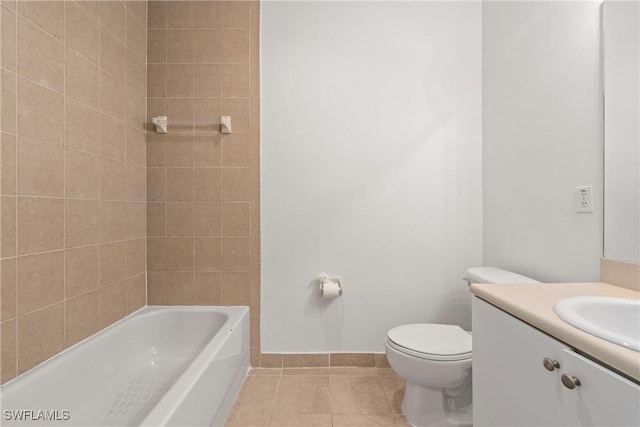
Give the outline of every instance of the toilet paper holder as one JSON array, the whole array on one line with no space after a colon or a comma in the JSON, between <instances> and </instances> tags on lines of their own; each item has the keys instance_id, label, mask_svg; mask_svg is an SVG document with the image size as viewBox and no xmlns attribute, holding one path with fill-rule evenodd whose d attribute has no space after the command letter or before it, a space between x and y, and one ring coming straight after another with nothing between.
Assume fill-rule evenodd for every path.
<instances>
[{"instance_id":1,"label":"toilet paper holder","mask_svg":"<svg viewBox=\"0 0 640 427\"><path fill-rule=\"evenodd\" d=\"M343 292L342 279L338 277L329 277L326 273L321 273L317 278L319 285L319 290L321 295L324 295L324 290L325 284L331 283L332 284L337 284L338 288L338 296L342 296Z\"/></svg>"}]
</instances>

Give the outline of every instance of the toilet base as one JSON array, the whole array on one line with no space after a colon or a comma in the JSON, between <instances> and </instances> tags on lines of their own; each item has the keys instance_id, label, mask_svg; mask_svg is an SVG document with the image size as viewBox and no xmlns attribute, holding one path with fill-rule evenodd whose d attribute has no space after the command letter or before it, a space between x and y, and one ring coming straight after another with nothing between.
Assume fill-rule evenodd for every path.
<instances>
[{"instance_id":1,"label":"toilet base","mask_svg":"<svg viewBox=\"0 0 640 427\"><path fill-rule=\"evenodd\" d=\"M472 427L472 412L470 407L456 408L452 406L451 397L445 396L443 389L432 389L408 382L407 381L402 406L403 414L409 423L415 427Z\"/></svg>"}]
</instances>

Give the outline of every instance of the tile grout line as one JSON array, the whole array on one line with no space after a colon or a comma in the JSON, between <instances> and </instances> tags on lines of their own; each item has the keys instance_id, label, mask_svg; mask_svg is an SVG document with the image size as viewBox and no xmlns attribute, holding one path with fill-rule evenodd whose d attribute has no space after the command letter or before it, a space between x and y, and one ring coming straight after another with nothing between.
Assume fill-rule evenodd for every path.
<instances>
[{"instance_id":1,"label":"tile grout line","mask_svg":"<svg viewBox=\"0 0 640 427\"><path fill-rule=\"evenodd\" d=\"M63 6L63 27L65 30L63 33L63 93L63 134L62 138L63 166L63 197L64 201L63 206L63 245L66 249L67 231L67 209L66 176L67 172L66 155L66 91L67 69L66 30L67 19L66 6ZM63 261L63 326L63 349L67 348L67 313L66 290L67 286L66 267L66 250L64 250L62 255Z\"/></svg>"},{"instance_id":2,"label":"tile grout line","mask_svg":"<svg viewBox=\"0 0 640 427\"><path fill-rule=\"evenodd\" d=\"M250 148L252 139L251 134L253 127L251 103L252 88L251 67L252 52L251 48L253 40L253 8L251 2L248 5L248 25L249 39L248 68L247 73L248 83L247 87L249 100L249 127L248 125L249 134L248 139ZM253 165L251 151L249 147L249 187L250 185L249 218L248 230L249 238L249 258L250 270L254 260L254 249L252 229L252 217L254 184L252 181L255 172L250 169ZM250 276L249 281L249 301L250 311L252 308L261 310L261 301L258 299L257 308L251 306L252 281ZM259 329L258 333L261 337L261 320L259 315L258 318L258 325Z\"/></svg>"},{"instance_id":3,"label":"tile grout line","mask_svg":"<svg viewBox=\"0 0 640 427\"><path fill-rule=\"evenodd\" d=\"M147 148L148 104L147 100L148 90L148 65L147 61L148 57L148 21L149 11L148 13L149 4L148 0L144 0L145 14L144 30L145 38L145 44L146 48L144 62L144 78L145 116L144 149L145 188L144 223L145 221L144 236L144 293L144 305L149 306L148 272L147 263L147 238L148 220L147 216L148 210L148 205L147 201L148 197L147 190Z\"/></svg>"},{"instance_id":4,"label":"tile grout line","mask_svg":"<svg viewBox=\"0 0 640 427\"><path fill-rule=\"evenodd\" d=\"M14 40L15 68L15 74L16 76L14 85L15 101L15 109L14 116L16 137L15 138L15 191L16 195L15 204L15 218L14 225L15 233L14 252L16 255L15 267L16 266L15 292L16 298L15 307L16 311L15 334L15 349L14 353L15 359L15 376L19 375L19 344L20 346L18 329L19 319L19 288L18 262L17 258L19 233L18 226L18 200L17 196L18 190L18 154L19 150L18 145L19 140L17 136L19 128L18 123L18 102L19 98L18 89L18 64L19 60L18 51L18 5L16 2L15 15L15 36Z\"/></svg>"},{"instance_id":5,"label":"tile grout line","mask_svg":"<svg viewBox=\"0 0 640 427\"><path fill-rule=\"evenodd\" d=\"M128 235L128 216L125 208L124 232L125 234L125 267L123 284L125 297L124 300L124 308L125 318L129 313L129 299L127 270L128 266L128 245L127 241ZM128 29L129 15L125 4L123 2L125 29L125 40L124 44L125 48L125 80L126 78L126 68L128 63L126 55L126 49L129 39L129 33ZM127 190L129 186L127 175L127 152L128 142L125 131L124 139L125 153L124 178L124 198L127 199ZM127 101L129 96L129 87L125 83L125 105L124 112L125 122L129 122L129 106ZM102 58L100 54L100 66L102 70Z\"/></svg>"},{"instance_id":6,"label":"tile grout line","mask_svg":"<svg viewBox=\"0 0 640 427\"><path fill-rule=\"evenodd\" d=\"M192 304L196 304L196 240L197 236L195 236L195 208L196 204L195 189L196 182L195 178L196 152L196 135L195 131L196 121L196 114L195 101L194 102L192 117L192 121L193 125L192 130L192 134L190 138L192 146L193 161L192 164L194 168L193 173L194 179L192 188L193 194L192 203L190 201L192 218L192 224L194 225L193 252L193 259L192 263L193 273L193 279L191 287L191 292L192 296L191 300ZM192 68L193 72L192 89L193 99L195 100L196 92L195 58L195 31L194 33L194 50L192 59L193 63ZM167 66L167 81L168 79L168 64ZM195 23L195 15L194 17L194 25ZM168 86L167 88L167 96L168 94Z\"/></svg>"},{"instance_id":7,"label":"tile grout line","mask_svg":"<svg viewBox=\"0 0 640 427\"><path fill-rule=\"evenodd\" d=\"M102 221L102 200L101 196L102 188L102 183L100 177L100 173L102 166L102 149L101 138L103 129L102 128L102 120L99 119L102 114L102 75L100 65L98 67L99 76L98 74L98 154L98 227L98 308L98 321L97 330L102 331L102 314L104 310L103 306L101 285L102 279L102 270L101 266L102 262L102 229L101 225ZM102 19L101 8L99 3L98 8L98 27L100 28ZM98 60L100 64L101 52L101 41L99 36L98 38Z\"/></svg>"},{"instance_id":8,"label":"tile grout line","mask_svg":"<svg viewBox=\"0 0 640 427\"><path fill-rule=\"evenodd\" d=\"M164 99L168 109L167 95L168 89L168 74L167 70L168 54L168 33L167 28L168 20L168 16L166 3L164 3L164 29L163 27L165 41L164 46L164 65L165 69L164 86ZM168 229L168 205L166 205L168 184L168 170L167 166L168 162L168 136L165 136L165 147L163 173L164 171L165 202L165 222L164 226L166 235ZM166 265L165 276L165 304L169 305L169 281L168 258L168 239L165 250ZM168 117L169 116L168 111L164 110Z\"/></svg>"},{"instance_id":9,"label":"tile grout line","mask_svg":"<svg viewBox=\"0 0 640 427\"><path fill-rule=\"evenodd\" d=\"M224 272L225 245L224 240L225 234L224 229L225 225L224 216L224 204L226 200L224 196L224 175L224 143L225 139L224 135L221 135L220 142L221 145L220 150L220 164L222 168L220 174L220 185L221 193L220 197L221 201L221 216L220 220L222 228L221 233L223 236L221 244L222 261L222 271L223 269L221 290L222 300L222 304L224 305L227 298L225 291L226 286L225 285L229 275ZM220 98L219 103L221 114L225 116L225 112L223 108L224 104L222 100L224 79L223 77L224 71L224 6L225 2L223 0L220 4L220 23L221 27L220 31L222 42L221 40L220 65L219 83L220 91Z\"/></svg>"},{"instance_id":10,"label":"tile grout line","mask_svg":"<svg viewBox=\"0 0 640 427\"><path fill-rule=\"evenodd\" d=\"M282 381L282 371L280 371L280 375L278 377L276 389L272 403L270 408L268 425L270 426L273 419L273 415L275 406L277 400L278 394L280 390L280 386Z\"/></svg>"}]
</instances>

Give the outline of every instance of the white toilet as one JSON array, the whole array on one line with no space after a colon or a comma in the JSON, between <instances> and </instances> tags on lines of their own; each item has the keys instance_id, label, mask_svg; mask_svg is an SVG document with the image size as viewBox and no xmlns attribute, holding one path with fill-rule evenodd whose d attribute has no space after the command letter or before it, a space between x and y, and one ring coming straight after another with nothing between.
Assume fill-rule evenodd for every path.
<instances>
[{"instance_id":1,"label":"white toilet","mask_svg":"<svg viewBox=\"0 0 640 427\"><path fill-rule=\"evenodd\" d=\"M472 394L471 379L472 357L472 342L471 333L455 325L421 323L401 325L389 330L386 339L386 356L393 370L406 381L405 395L402 404L403 414L412 425L418 427L465 427L472 426ZM508 284L541 283L522 275L491 267L474 267L467 270L466 280L470 283L503 283Z\"/></svg>"}]
</instances>

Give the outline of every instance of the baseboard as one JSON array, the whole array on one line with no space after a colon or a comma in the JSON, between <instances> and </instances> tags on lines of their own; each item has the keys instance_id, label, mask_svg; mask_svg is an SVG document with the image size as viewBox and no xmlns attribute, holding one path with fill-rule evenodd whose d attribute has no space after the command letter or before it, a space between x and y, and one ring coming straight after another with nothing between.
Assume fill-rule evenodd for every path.
<instances>
[{"instance_id":1,"label":"baseboard","mask_svg":"<svg viewBox=\"0 0 640 427\"><path fill-rule=\"evenodd\" d=\"M306 368L329 367L354 367L389 368L390 366L384 353L304 353L300 354L284 353L261 353L260 356L259 366L254 359L253 364L254 367L270 368Z\"/></svg>"}]
</instances>

